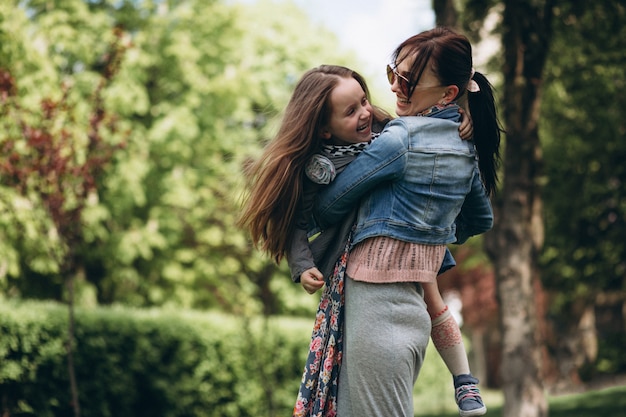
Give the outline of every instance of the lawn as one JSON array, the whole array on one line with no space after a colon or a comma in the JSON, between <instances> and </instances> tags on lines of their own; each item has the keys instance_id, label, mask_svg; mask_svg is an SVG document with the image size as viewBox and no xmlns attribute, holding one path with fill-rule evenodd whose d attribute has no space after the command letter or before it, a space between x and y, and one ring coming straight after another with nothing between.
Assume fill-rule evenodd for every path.
<instances>
[{"instance_id":1,"label":"lawn","mask_svg":"<svg viewBox=\"0 0 626 417\"><path fill-rule=\"evenodd\" d=\"M626 416L626 385L577 394L567 395L549 398L549 417L622 417ZM488 411L485 417L493 417L502 416L502 398L497 399L497 396L488 392L486 396ZM458 417L458 411L447 411L423 413L416 413L415 417ZM418 407L416 403L416 412ZM498 402L489 401L494 400Z\"/></svg>"}]
</instances>

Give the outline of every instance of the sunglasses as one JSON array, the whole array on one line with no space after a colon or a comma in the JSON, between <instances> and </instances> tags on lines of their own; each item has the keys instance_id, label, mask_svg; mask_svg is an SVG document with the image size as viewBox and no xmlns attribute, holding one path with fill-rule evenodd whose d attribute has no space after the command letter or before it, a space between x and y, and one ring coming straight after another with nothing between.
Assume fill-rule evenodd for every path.
<instances>
[{"instance_id":1,"label":"sunglasses","mask_svg":"<svg viewBox=\"0 0 626 417\"><path fill-rule=\"evenodd\" d=\"M398 85L402 94L406 97L410 96L409 95L409 91L413 85L409 80L409 79L398 73L395 68L393 68L388 64L386 68L388 81L392 86L397 79Z\"/></svg>"}]
</instances>

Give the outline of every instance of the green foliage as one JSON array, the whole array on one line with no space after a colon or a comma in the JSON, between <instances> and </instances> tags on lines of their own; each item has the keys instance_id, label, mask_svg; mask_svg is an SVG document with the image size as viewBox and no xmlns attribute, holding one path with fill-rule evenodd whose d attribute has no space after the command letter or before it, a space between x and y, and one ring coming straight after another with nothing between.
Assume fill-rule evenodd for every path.
<instances>
[{"instance_id":1,"label":"green foliage","mask_svg":"<svg viewBox=\"0 0 626 417\"><path fill-rule=\"evenodd\" d=\"M0 89L0 145L2 152L0 163L0 197L7 198L0 202L2 209L2 222L7 225L7 236L13 238L7 246L28 248L34 240L37 250L17 259L8 247L6 251L14 265L5 265L4 278L9 274L19 273L23 264L36 275L50 273L56 280L51 283L58 288L59 272L70 278L75 271L75 257L81 242L82 228L82 211L93 198L97 179L110 157L113 148L103 141L102 130L115 131L115 125L102 105L100 94L105 83L115 72L122 49L111 43L107 48L102 71L96 78L97 82L89 90L90 96L81 102L82 92L62 82L57 97L35 97L40 107L29 106L28 90L24 96L11 69L11 63L0 69L1 84ZM13 202L24 201L27 209L33 208L34 217L21 215L21 208ZM12 288L29 288L23 279ZM39 285L31 294L37 296L45 286Z\"/></svg>"},{"instance_id":2,"label":"green foliage","mask_svg":"<svg viewBox=\"0 0 626 417\"><path fill-rule=\"evenodd\" d=\"M260 318L237 317L213 312L209 313L167 309L142 310L119 307L78 309L75 351L78 385L83 416L105 416L116 415L254 417L289 415L295 402L309 343L314 319ZM65 351L67 311L63 306L50 303L19 303L3 301L0 305L0 402L12 415L35 416L67 416L69 396ZM450 374L431 343L427 350L426 359L414 391L417 414L455 412L454 393ZM490 405L502 403L501 397L485 391Z\"/></svg>"},{"instance_id":3,"label":"green foliage","mask_svg":"<svg viewBox=\"0 0 626 417\"><path fill-rule=\"evenodd\" d=\"M217 314L205 314L167 310L142 311L119 308L77 311L75 360L82 415L103 417L119 415L249 417L288 415L293 407L303 366L311 323L281 320L264 321L250 320ZM25 416L65 416L70 414L67 369L65 361L66 313L64 307L51 304L19 304L5 301L0 307L0 398L4 413Z\"/></svg>"},{"instance_id":4,"label":"green foliage","mask_svg":"<svg viewBox=\"0 0 626 417\"><path fill-rule=\"evenodd\" d=\"M245 234L235 226L243 182L242 167L247 159L256 155L270 136L297 80L308 68L326 62L345 63L350 55L332 46L338 42L328 31L311 24L305 14L290 2L266 1L245 6L217 1L186 0L179 2L146 1L136 2L65 0L49 1L7 1L0 6L0 63L16 78L23 117L38 111L43 100L57 100L70 88L75 121L89 121L88 104L108 56L106 51L116 29L121 29L127 50L116 76L103 92L105 110L117 115L114 129L106 139L113 144L124 140L125 150L116 154L82 213L81 241L75 252L76 268L84 277L78 289L79 299L94 298L97 303L123 303L136 306L164 305L275 313L282 311L313 311L316 301L288 281L286 265L278 266L252 248ZM61 299L61 280L53 275L60 269L48 254L64 250L58 239L38 200L13 200L14 191L6 188L0 208L0 224L4 226L1 242L0 291L18 296ZM88 129L76 122L73 133L78 138L86 136ZM11 118L0 116L5 132L11 132ZM19 203L30 207L22 213L13 206Z\"/></svg>"},{"instance_id":5,"label":"green foliage","mask_svg":"<svg viewBox=\"0 0 626 417\"><path fill-rule=\"evenodd\" d=\"M621 293L626 282L626 246L622 234L626 227L626 167L623 162L626 157L626 144L623 139L626 129L622 109L626 104L626 98L622 92L626 87L626 76L623 70L626 60L626 8L619 2L603 1L581 5L564 5L560 7L555 29L560 34L555 40L554 51L546 73L546 91L543 105L542 120L546 168L544 200L545 206L546 240L542 257L544 285L558 295L551 306L553 316L566 323L578 304L595 304L599 294L612 299L611 293ZM599 328L600 345L596 373L624 371L626 366L623 356L615 353L623 344L623 328L612 326L612 330Z\"/></svg>"},{"instance_id":6,"label":"green foliage","mask_svg":"<svg viewBox=\"0 0 626 417\"><path fill-rule=\"evenodd\" d=\"M546 240L544 255L546 285L550 288L558 288L566 298L586 293L591 296L601 290L609 291L623 288L626 271L626 249L621 232L626 226L626 189L622 186L626 181L626 167L623 163L626 153L626 145L622 139L626 130L621 108L626 105L626 97L620 93L626 86L626 77L622 68L626 62L626 7L615 2L606 1L590 4L581 9L561 7L557 29L561 35L555 40L554 51L546 73L547 86L542 115L546 170L545 186Z\"/></svg>"}]
</instances>

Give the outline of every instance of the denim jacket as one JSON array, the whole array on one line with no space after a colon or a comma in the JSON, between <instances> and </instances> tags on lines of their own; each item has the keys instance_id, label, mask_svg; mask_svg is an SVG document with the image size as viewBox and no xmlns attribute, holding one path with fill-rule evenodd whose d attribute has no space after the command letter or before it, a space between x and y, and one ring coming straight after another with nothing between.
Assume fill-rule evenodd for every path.
<instances>
[{"instance_id":1,"label":"denim jacket","mask_svg":"<svg viewBox=\"0 0 626 417\"><path fill-rule=\"evenodd\" d=\"M327 187L320 191L315 209L316 219L323 228L340 220L355 206L359 206L357 225L353 239L353 246L365 239L376 236L387 236L412 243L433 244L463 243L471 236L485 232L493 226L493 210L481 181L473 142L461 140L458 133L459 109L447 107L434 117L411 116L398 118L388 123L378 139L364 151Z\"/></svg>"},{"instance_id":2,"label":"denim jacket","mask_svg":"<svg viewBox=\"0 0 626 417\"><path fill-rule=\"evenodd\" d=\"M291 277L294 282L300 282L300 275L309 268L317 267L324 277L330 277L334 270L334 266L344 251L352 227L356 221L357 207L352 208L347 216L343 216L341 221L321 230L311 215L315 199L320 189L326 186L305 178L303 195L300 201L294 234L287 245L286 256L291 273ZM341 173L346 166L355 159L357 155L334 155L323 153L333 165L337 173ZM440 274L455 266L456 262L450 251L446 248L445 255L439 273Z\"/></svg>"}]
</instances>

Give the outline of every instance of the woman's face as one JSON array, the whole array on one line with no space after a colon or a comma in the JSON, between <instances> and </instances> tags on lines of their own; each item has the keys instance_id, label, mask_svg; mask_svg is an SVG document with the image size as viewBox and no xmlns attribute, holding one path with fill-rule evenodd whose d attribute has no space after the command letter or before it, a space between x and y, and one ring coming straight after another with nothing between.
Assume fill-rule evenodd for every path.
<instances>
[{"instance_id":1,"label":"woman's face","mask_svg":"<svg viewBox=\"0 0 626 417\"><path fill-rule=\"evenodd\" d=\"M324 138L330 140L334 144L341 145L371 141L371 133L373 109L366 96L360 84L354 78L341 78L339 82L330 94L330 103L332 112L329 123L324 132Z\"/></svg>"},{"instance_id":2,"label":"woman's face","mask_svg":"<svg viewBox=\"0 0 626 417\"><path fill-rule=\"evenodd\" d=\"M430 64L426 66L419 81L410 97L406 97L406 88L402 88L401 83L407 84L399 76L394 74L394 78L391 87L391 91L396 94L397 99L396 104L396 114L399 116L411 116L416 115L428 109L441 102L445 96L446 86L442 86L440 82L432 70ZM412 58L402 59L395 69L396 73L408 79L409 78L410 68L413 62Z\"/></svg>"}]
</instances>

